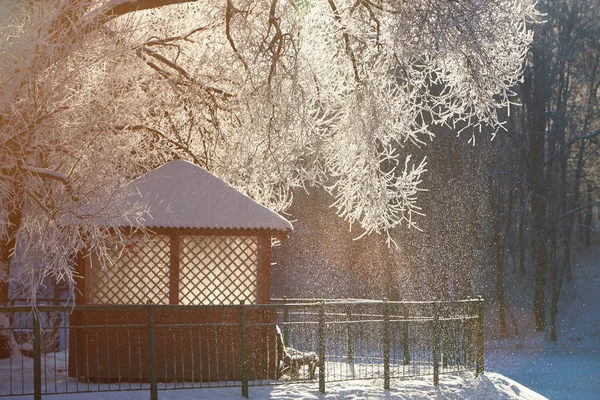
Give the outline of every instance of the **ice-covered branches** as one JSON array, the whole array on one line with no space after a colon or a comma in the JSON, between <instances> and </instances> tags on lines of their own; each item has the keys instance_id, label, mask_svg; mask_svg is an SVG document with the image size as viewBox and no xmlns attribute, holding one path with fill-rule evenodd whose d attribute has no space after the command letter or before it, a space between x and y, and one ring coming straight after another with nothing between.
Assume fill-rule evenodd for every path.
<instances>
[{"instance_id":1,"label":"ice-covered branches","mask_svg":"<svg viewBox=\"0 0 600 400\"><path fill-rule=\"evenodd\" d=\"M77 214L70 191L75 192L80 203L94 203L110 195L116 186L176 156L195 161L267 205L281 211L290 204L292 188L313 184L329 189L339 215L362 226L367 233L388 231L400 225L414 226L425 161L411 161L411 147L422 145L432 138L434 125L447 125L463 129L489 125L492 131L502 128L496 110L511 104L511 87L521 79L524 58L532 36L526 25L535 15L533 0L416 0L408 2L363 0L266 1L240 0L213 2L165 0L105 1L65 0L27 3L15 2L12 10L0 17L0 130L1 237L34 237L58 247L47 254L68 253L81 247L85 238L102 236L65 229L60 220L78 218L93 226L99 219ZM16 224L8 219L7 204L24 204L23 220ZM41 174L51 171L51 180Z\"/></svg>"},{"instance_id":2,"label":"ice-covered branches","mask_svg":"<svg viewBox=\"0 0 600 400\"><path fill-rule=\"evenodd\" d=\"M410 145L420 145L433 136L433 127L438 124L477 133L483 125L494 132L503 126L496 111L511 104L512 87L521 79L525 54L532 38L526 22L536 16L533 2L509 1L477 1L459 2L437 1L387 2L329 0L307 4L302 10L299 46L298 58L299 68L298 85L322 112L313 115L328 117L326 141L329 147L324 165L329 168L325 174L334 181L328 186L336 197L335 205L339 213L351 222L358 221L366 231L388 230L404 222L413 227L414 200L424 163L414 167L412 174L400 173L402 168L390 168L388 164L402 164L410 153Z\"/></svg>"}]
</instances>

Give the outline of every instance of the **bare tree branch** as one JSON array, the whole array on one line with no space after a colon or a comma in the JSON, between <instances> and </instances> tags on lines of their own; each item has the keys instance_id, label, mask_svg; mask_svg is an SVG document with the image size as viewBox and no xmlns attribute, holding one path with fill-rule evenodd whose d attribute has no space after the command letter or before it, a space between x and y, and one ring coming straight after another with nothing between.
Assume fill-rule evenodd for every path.
<instances>
[{"instance_id":1,"label":"bare tree branch","mask_svg":"<svg viewBox=\"0 0 600 400\"><path fill-rule=\"evenodd\" d=\"M586 208L592 207L592 206L600 204L600 201L593 201L595 202L588 203L584 205L577 207L563 214L556 219L559 220L567 216Z\"/></svg>"},{"instance_id":2,"label":"bare tree branch","mask_svg":"<svg viewBox=\"0 0 600 400\"><path fill-rule=\"evenodd\" d=\"M104 19L108 19L127 14L132 12L157 8L170 5L188 3L198 1L196 0L112 0L105 4L100 10L98 17L102 17Z\"/></svg>"},{"instance_id":3,"label":"bare tree branch","mask_svg":"<svg viewBox=\"0 0 600 400\"><path fill-rule=\"evenodd\" d=\"M234 12L239 12L233 5L232 0L227 0L225 20L226 24L226 36L229 43L232 49L246 70L249 70L247 63L239 52L231 35L231 20L233 16Z\"/></svg>"},{"instance_id":4,"label":"bare tree branch","mask_svg":"<svg viewBox=\"0 0 600 400\"><path fill-rule=\"evenodd\" d=\"M132 126L116 126L115 129L120 131L127 130L137 131L140 130L145 130L164 140L168 143L174 146L185 153L192 158L195 164L201 166L206 167L206 162L204 162L197 157L196 154L191 151L188 146L178 142L171 139L164 133L159 130L150 127L145 125L136 125Z\"/></svg>"},{"instance_id":5,"label":"bare tree branch","mask_svg":"<svg viewBox=\"0 0 600 400\"><path fill-rule=\"evenodd\" d=\"M355 55L351 47L350 38L347 31L343 26L341 17L336 5L333 0L328 0L329 4L334 16L334 18L341 28L343 40L344 40L346 52L349 57L353 67L354 77L356 82L360 82L360 79Z\"/></svg>"},{"instance_id":6,"label":"bare tree branch","mask_svg":"<svg viewBox=\"0 0 600 400\"><path fill-rule=\"evenodd\" d=\"M571 138L565 145L549 158L544 161L544 167L554 159L559 156L565 151L578 141L583 140L589 139L594 137L600 135L600 129L596 129L596 130L589 134L575 137Z\"/></svg>"}]
</instances>

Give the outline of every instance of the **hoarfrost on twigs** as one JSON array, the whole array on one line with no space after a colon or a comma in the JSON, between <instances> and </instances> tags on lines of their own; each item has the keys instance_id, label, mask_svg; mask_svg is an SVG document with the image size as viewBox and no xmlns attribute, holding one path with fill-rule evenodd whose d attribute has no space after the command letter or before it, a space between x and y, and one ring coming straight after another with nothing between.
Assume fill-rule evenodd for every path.
<instances>
[{"instance_id":1,"label":"hoarfrost on twigs","mask_svg":"<svg viewBox=\"0 0 600 400\"><path fill-rule=\"evenodd\" d=\"M410 158L411 147L424 145L434 137L433 127L441 125L477 131L484 125L494 132L503 127L496 111L511 104L511 88L521 79L525 55L532 36L526 25L537 17L533 0L476 1L416 0L408 2L355 0L192 2L159 7L163 2L141 3L81 1L7 2L0 16L0 168L0 235L4 247L17 237L17 256L31 268L40 263L30 257L55 258L43 272L25 272L28 281L39 282L46 273L72 282L71 259L77 250L90 246L100 250L113 214L127 215L134 225L140 224L144 206L126 208L110 203L118 186L171 159L184 158L201 165L264 204L281 212L289 206L293 188L314 185L325 187L334 196L333 206L341 217L362 227L365 233L388 232L399 225L418 226L418 195L427 162ZM15 223L14 207L23 207L23 218ZM105 204L88 214L82 204ZM45 254L19 251L23 247L43 249Z\"/></svg>"}]
</instances>

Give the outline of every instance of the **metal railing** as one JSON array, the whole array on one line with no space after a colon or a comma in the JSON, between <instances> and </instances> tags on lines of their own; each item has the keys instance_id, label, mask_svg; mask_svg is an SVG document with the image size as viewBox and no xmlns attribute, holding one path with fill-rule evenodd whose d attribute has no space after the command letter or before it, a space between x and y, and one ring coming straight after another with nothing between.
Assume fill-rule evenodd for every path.
<instances>
[{"instance_id":1,"label":"metal railing","mask_svg":"<svg viewBox=\"0 0 600 400\"><path fill-rule=\"evenodd\" d=\"M318 300L310 299L273 299L271 304L207 306L154 305L49 305L0 307L0 313L7 313L11 322L9 329L17 342L18 349L10 359L0 360L0 396L33 394L35 399L41 399L41 395L101 391L150 390L151 399L158 399L158 390L230 386L241 387L243 397L248 397L248 386L318 381L320 393L324 393L328 382L362 379L382 378L384 389L390 389L390 379L414 376L432 375L434 385L438 384L440 374L472 369L479 375L484 369L483 300L479 298L457 301Z\"/></svg>"}]
</instances>

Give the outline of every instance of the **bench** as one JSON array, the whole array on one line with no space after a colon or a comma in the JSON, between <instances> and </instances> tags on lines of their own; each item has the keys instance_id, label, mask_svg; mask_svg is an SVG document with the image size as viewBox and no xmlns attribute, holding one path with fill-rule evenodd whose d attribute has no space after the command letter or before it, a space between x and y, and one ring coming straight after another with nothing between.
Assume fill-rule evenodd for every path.
<instances>
[{"instance_id":1,"label":"bench","mask_svg":"<svg viewBox=\"0 0 600 400\"><path fill-rule=\"evenodd\" d=\"M282 333L280 328L276 325L277 335L277 349L278 359L280 363L278 371L278 379L287 374L291 378L298 377L303 366L307 366L309 379L313 380L315 377L315 373L319 360L319 359L315 352L306 352L285 346Z\"/></svg>"}]
</instances>

